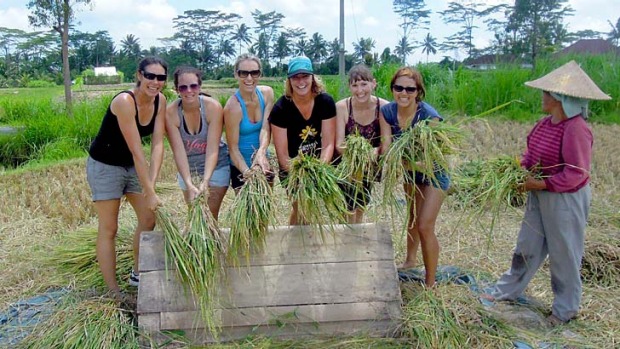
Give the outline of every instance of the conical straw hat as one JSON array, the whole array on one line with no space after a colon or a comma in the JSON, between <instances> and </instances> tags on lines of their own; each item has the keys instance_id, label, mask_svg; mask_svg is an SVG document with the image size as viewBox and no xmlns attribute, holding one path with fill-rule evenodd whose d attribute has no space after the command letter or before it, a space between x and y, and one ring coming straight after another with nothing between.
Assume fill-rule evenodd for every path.
<instances>
[{"instance_id":1,"label":"conical straw hat","mask_svg":"<svg viewBox=\"0 0 620 349\"><path fill-rule=\"evenodd\" d=\"M612 98L598 88L598 87L590 78L579 66L574 60L552 71L546 75L536 80L525 82L525 85L531 87L568 96L593 100L609 100Z\"/></svg>"}]
</instances>

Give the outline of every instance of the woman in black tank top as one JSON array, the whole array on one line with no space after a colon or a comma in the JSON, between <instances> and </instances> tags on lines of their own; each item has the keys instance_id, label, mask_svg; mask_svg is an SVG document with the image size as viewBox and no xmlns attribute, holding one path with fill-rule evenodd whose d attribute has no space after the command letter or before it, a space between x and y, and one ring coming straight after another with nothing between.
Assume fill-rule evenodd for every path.
<instances>
[{"instance_id":1,"label":"woman in black tank top","mask_svg":"<svg viewBox=\"0 0 620 349\"><path fill-rule=\"evenodd\" d=\"M352 96L341 100L336 103L337 114L336 153L341 154L345 151L342 147L347 136L355 131L370 141L375 151L375 155L379 154L380 140L380 133L379 120L380 106L385 105L388 101L372 95L376 82L369 68L360 63L349 70L349 88ZM354 224L363 222L365 208L369 201L373 178L363 178L364 189L361 193L358 189L353 191L349 185L342 186L350 213L348 222Z\"/></svg>"},{"instance_id":2,"label":"woman in black tank top","mask_svg":"<svg viewBox=\"0 0 620 349\"><path fill-rule=\"evenodd\" d=\"M87 168L87 178L93 194L93 199L99 222L96 252L97 258L105 283L114 296L122 298L116 276L116 262L115 239L118 228L118 218L121 200L124 195L135 211L138 223L135 231L133 247L134 255L134 267L129 280L130 285L137 286L140 277L137 272L139 235L143 231L153 230L155 223L154 212L161 203L155 192L155 183L159 173L163 158L163 143L166 99L161 93L167 79L167 65L162 59L155 57L146 57L139 64L137 75L137 85L132 90L122 92L114 97L103 120L98 134L90 147ZM142 149L142 138L152 134L150 165Z\"/></svg>"}]
</instances>

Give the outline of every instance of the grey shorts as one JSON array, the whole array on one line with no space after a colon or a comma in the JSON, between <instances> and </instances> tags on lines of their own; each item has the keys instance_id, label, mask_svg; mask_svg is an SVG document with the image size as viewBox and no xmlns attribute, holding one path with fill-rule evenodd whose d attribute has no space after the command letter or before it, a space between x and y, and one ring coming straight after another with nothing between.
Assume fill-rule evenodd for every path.
<instances>
[{"instance_id":1,"label":"grey shorts","mask_svg":"<svg viewBox=\"0 0 620 349\"><path fill-rule=\"evenodd\" d=\"M87 180L91 189L93 201L97 201L119 199L124 195L128 193L142 193L142 189L134 166L128 167L108 165L88 157L87 162Z\"/></svg>"}]
</instances>

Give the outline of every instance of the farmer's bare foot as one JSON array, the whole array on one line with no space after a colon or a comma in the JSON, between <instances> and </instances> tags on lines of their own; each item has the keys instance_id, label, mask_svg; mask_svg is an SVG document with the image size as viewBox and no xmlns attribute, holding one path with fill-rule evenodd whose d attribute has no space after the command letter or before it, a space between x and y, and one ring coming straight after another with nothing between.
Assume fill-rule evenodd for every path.
<instances>
[{"instance_id":1,"label":"farmer's bare foot","mask_svg":"<svg viewBox=\"0 0 620 349\"><path fill-rule=\"evenodd\" d=\"M480 294L480 298L488 301L493 302L495 301L495 297L492 295L484 292Z\"/></svg>"},{"instance_id":2,"label":"farmer's bare foot","mask_svg":"<svg viewBox=\"0 0 620 349\"><path fill-rule=\"evenodd\" d=\"M551 327L557 327L557 326L565 324L566 322L560 319L556 316L552 314L549 316L548 316L546 320Z\"/></svg>"}]
</instances>

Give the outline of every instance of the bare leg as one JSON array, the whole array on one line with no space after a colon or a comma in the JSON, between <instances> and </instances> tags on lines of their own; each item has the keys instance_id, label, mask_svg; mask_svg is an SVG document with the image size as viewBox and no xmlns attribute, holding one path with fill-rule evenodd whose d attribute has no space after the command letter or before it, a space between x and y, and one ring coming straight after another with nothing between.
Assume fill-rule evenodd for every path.
<instances>
[{"instance_id":1,"label":"bare leg","mask_svg":"<svg viewBox=\"0 0 620 349\"><path fill-rule=\"evenodd\" d=\"M417 231L422 249L423 259L426 271L425 282L427 286L432 286L435 284L436 272L439 256L440 247L435 232L435 225L438 214L446 194L440 189L427 185L419 186L420 191L416 192L416 205L419 209L414 226Z\"/></svg>"},{"instance_id":2,"label":"bare leg","mask_svg":"<svg viewBox=\"0 0 620 349\"><path fill-rule=\"evenodd\" d=\"M209 195L207 204L214 218L218 220L219 213L221 206L223 200L226 194L228 187L213 187L209 186Z\"/></svg>"},{"instance_id":3,"label":"bare leg","mask_svg":"<svg viewBox=\"0 0 620 349\"><path fill-rule=\"evenodd\" d=\"M152 231L155 226L155 213L147 207L143 194L139 193L127 193L126 196L129 202L133 208L137 216L138 223L135 230L133 241L133 251L134 263L133 270L137 273L139 273L138 265L139 259L139 248L140 236L143 231Z\"/></svg>"},{"instance_id":4,"label":"bare leg","mask_svg":"<svg viewBox=\"0 0 620 349\"><path fill-rule=\"evenodd\" d=\"M364 216L365 211L361 208L356 208L354 211L350 212L347 218L347 222L350 224L359 224L363 222Z\"/></svg>"},{"instance_id":5,"label":"bare leg","mask_svg":"<svg viewBox=\"0 0 620 349\"><path fill-rule=\"evenodd\" d=\"M291 213L289 219L289 225L293 226L294 225L298 225L298 205L296 201L292 203L292 208Z\"/></svg>"},{"instance_id":6,"label":"bare leg","mask_svg":"<svg viewBox=\"0 0 620 349\"><path fill-rule=\"evenodd\" d=\"M420 238L415 222L415 218L419 215L420 207L417 203L419 201L413 201L417 193L417 189L411 184L405 183L404 188L406 195L408 207L410 211L408 215L407 230L407 251L405 260L399 269L407 269L414 268L417 264L417 254L420 243Z\"/></svg>"},{"instance_id":7,"label":"bare leg","mask_svg":"<svg viewBox=\"0 0 620 349\"><path fill-rule=\"evenodd\" d=\"M96 257L104 280L109 290L115 293L119 293L120 291L116 278L116 262L115 239L118 229L118 218L120 203L119 199L111 200L95 201L94 205L98 216L98 232L96 244Z\"/></svg>"}]
</instances>

